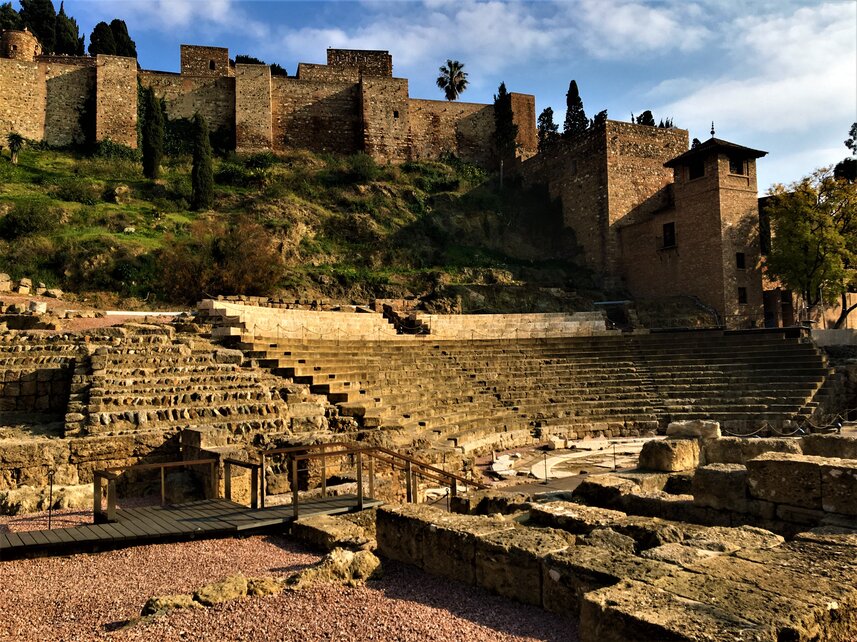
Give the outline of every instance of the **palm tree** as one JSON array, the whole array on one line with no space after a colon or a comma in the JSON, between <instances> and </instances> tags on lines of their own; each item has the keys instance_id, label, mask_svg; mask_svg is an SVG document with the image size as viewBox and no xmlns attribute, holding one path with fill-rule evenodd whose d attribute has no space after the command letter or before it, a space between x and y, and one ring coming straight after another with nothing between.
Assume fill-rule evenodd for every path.
<instances>
[{"instance_id":1,"label":"palm tree","mask_svg":"<svg viewBox=\"0 0 857 642\"><path fill-rule=\"evenodd\" d=\"M11 155L11 160L12 164L18 164L18 154L25 142L23 137L19 134L15 132L8 133L7 140Z\"/></svg>"},{"instance_id":2,"label":"palm tree","mask_svg":"<svg viewBox=\"0 0 857 642\"><path fill-rule=\"evenodd\" d=\"M446 99L450 101L457 99L467 86L467 72L463 71L464 64L459 62L448 59L446 65L439 68L440 74L436 82L438 87L444 91Z\"/></svg>"}]
</instances>

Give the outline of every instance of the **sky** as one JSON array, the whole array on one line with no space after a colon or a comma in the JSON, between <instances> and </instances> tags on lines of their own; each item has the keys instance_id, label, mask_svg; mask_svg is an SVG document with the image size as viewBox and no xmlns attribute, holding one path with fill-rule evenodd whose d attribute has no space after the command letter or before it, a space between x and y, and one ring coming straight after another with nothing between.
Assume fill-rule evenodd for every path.
<instances>
[{"instance_id":1,"label":"sky","mask_svg":"<svg viewBox=\"0 0 857 642\"><path fill-rule=\"evenodd\" d=\"M327 47L385 49L393 55L394 76L408 78L411 97L444 99L435 83L438 67L448 59L463 61L470 82L462 101L489 103L502 80L511 91L536 95L536 114L551 106L560 125L563 121L569 80L576 79L588 116L607 108L609 119L627 120L649 108L657 120L669 117L693 138L707 139L714 120L717 137L770 153L758 162L758 187L762 194L774 183L790 183L818 168L836 163L849 153L843 143L857 117L857 0L547 0L520 2L462 0L262 1L238 0L65 0L66 13L76 18L87 37L98 20L124 19L137 45L140 65L149 70L178 71L180 43L229 47L231 57L246 53L271 63L278 62L293 75L299 62L325 63Z\"/></svg>"}]
</instances>

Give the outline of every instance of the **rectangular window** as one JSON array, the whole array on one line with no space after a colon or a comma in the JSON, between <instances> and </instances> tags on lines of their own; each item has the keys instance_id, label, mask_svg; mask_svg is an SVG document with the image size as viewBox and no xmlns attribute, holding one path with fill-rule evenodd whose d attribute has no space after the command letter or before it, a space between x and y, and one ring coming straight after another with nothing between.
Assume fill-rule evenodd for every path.
<instances>
[{"instance_id":1,"label":"rectangular window","mask_svg":"<svg viewBox=\"0 0 857 642\"><path fill-rule=\"evenodd\" d=\"M742 270L746 269L746 258L745 253L741 252L736 252L736 265L737 269Z\"/></svg>"},{"instance_id":2,"label":"rectangular window","mask_svg":"<svg viewBox=\"0 0 857 642\"><path fill-rule=\"evenodd\" d=\"M745 164L743 159L737 158L729 158L729 170L731 174L746 175Z\"/></svg>"},{"instance_id":3,"label":"rectangular window","mask_svg":"<svg viewBox=\"0 0 857 642\"><path fill-rule=\"evenodd\" d=\"M675 223L673 222L663 224L662 248L672 248L676 246L676 236Z\"/></svg>"},{"instance_id":4,"label":"rectangular window","mask_svg":"<svg viewBox=\"0 0 857 642\"><path fill-rule=\"evenodd\" d=\"M737 292L738 290L738 304L747 304L747 287L738 287Z\"/></svg>"},{"instance_id":5,"label":"rectangular window","mask_svg":"<svg viewBox=\"0 0 857 642\"><path fill-rule=\"evenodd\" d=\"M690 162L688 166L688 180L693 180L704 176L705 172L704 167L704 163L702 159L698 159Z\"/></svg>"}]
</instances>

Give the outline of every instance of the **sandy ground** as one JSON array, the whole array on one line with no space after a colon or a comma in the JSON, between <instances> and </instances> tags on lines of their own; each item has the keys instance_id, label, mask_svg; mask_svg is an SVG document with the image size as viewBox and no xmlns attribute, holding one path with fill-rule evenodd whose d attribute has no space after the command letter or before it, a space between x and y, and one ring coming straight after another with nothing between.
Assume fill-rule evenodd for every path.
<instances>
[{"instance_id":1,"label":"sandy ground","mask_svg":"<svg viewBox=\"0 0 857 642\"><path fill-rule=\"evenodd\" d=\"M122 628L131 619L137 616L148 596L189 591L238 571L251 575L286 576L316 561L320 557L283 537L255 536L243 538L209 540L142 546L101 553L0 562L0 641L85 641L250 640L363 641L456 640L496 642L577 640L575 622L492 595L480 589L437 578L396 562L385 562L385 577L359 589L328 585L271 597L242 599L208 609L175 611L155 620Z\"/></svg>"}]
</instances>

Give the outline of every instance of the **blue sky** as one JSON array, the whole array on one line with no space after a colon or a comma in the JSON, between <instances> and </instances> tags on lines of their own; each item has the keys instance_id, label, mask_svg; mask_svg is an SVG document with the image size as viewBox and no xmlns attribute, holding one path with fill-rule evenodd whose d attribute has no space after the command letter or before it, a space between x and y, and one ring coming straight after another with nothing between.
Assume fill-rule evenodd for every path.
<instances>
[{"instance_id":1,"label":"blue sky","mask_svg":"<svg viewBox=\"0 0 857 642\"><path fill-rule=\"evenodd\" d=\"M282 65L293 74L298 62L325 62L327 47L386 49L392 52L395 76L409 78L411 97L443 99L434 83L438 66L450 58L464 62L471 83L462 100L490 103L500 81L505 81L509 90L536 95L537 112L550 105L561 124L569 80L576 78L588 116L607 108L610 119L623 120L650 108L657 119L671 117L693 137L708 138L712 119L719 137L770 152L759 164L759 191L764 192L773 182L792 182L816 168L839 161L848 153L843 143L851 123L857 120L857 5L856 1L742 0L575 0L524 2L454 0L393 1L387 0L316 2L222 0L67 0L66 11L77 19L87 36L97 21L123 18L137 43L140 64L147 69L178 71L180 43L227 46L232 57L243 52Z\"/></svg>"}]
</instances>

